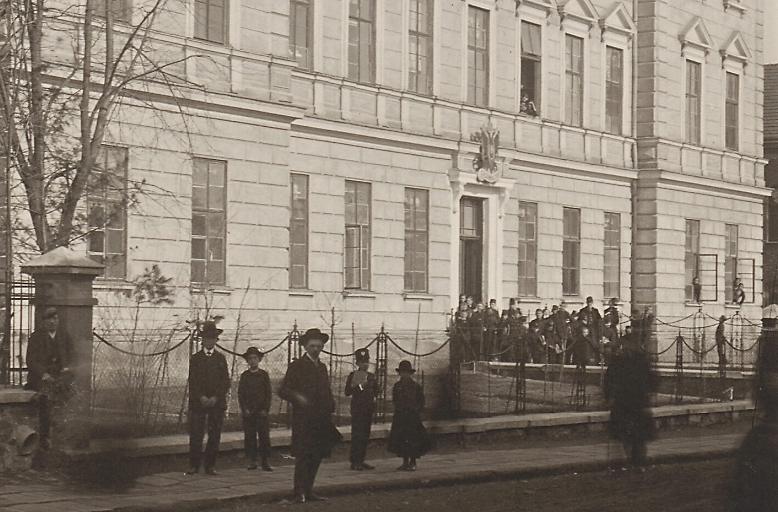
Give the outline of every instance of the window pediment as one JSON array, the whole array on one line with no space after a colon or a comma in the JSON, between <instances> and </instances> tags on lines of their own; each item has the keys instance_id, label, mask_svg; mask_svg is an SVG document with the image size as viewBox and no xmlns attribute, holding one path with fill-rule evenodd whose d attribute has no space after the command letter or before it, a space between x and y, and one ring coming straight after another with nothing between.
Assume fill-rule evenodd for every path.
<instances>
[{"instance_id":1,"label":"window pediment","mask_svg":"<svg viewBox=\"0 0 778 512\"><path fill-rule=\"evenodd\" d=\"M515 0L515 12L516 16L520 16L520 9L524 6L530 7L544 11L545 11L546 15L550 14L550 12L556 8L556 4L554 0Z\"/></svg>"},{"instance_id":2,"label":"window pediment","mask_svg":"<svg viewBox=\"0 0 778 512\"><path fill-rule=\"evenodd\" d=\"M563 25L566 19L570 19L582 22L591 27L598 22L599 16L594 6L590 0L560 0L559 4L557 8Z\"/></svg>"},{"instance_id":3,"label":"window pediment","mask_svg":"<svg viewBox=\"0 0 778 512\"><path fill-rule=\"evenodd\" d=\"M720 51L723 61L732 60L744 64L751 60L752 55L745 41L740 32L733 32Z\"/></svg>"},{"instance_id":4,"label":"window pediment","mask_svg":"<svg viewBox=\"0 0 778 512\"><path fill-rule=\"evenodd\" d=\"M741 1L737 0L724 0L724 5L725 11L730 10L730 9L735 11L742 17L746 14L747 8L743 5Z\"/></svg>"},{"instance_id":5,"label":"window pediment","mask_svg":"<svg viewBox=\"0 0 778 512\"><path fill-rule=\"evenodd\" d=\"M679 35L679 39L683 49L690 47L700 50L706 53L709 51L712 46L712 39L702 19L698 17L690 21L684 28Z\"/></svg>"},{"instance_id":6,"label":"window pediment","mask_svg":"<svg viewBox=\"0 0 778 512\"><path fill-rule=\"evenodd\" d=\"M636 31L636 27L623 2L616 2L605 14L598 22L603 34L607 31L611 31L624 36L631 38Z\"/></svg>"}]
</instances>

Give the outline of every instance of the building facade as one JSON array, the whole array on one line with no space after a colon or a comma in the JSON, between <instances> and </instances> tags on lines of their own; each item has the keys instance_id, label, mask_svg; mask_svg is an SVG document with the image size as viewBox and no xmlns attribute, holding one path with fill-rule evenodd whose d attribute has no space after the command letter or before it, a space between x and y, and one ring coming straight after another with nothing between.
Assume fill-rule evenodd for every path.
<instances>
[{"instance_id":1,"label":"building facade","mask_svg":"<svg viewBox=\"0 0 778 512\"><path fill-rule=\"evenodd\" d=\"M98 285L104 294L129 287L127 282L155 263L175 281L180 308L208 297L213 311L241 311L260 329L318 325L334 311L358 328L443 330L461 292L506 307L509 297L520 297L525 312L566 301L572 311L592 295L599 305L616 296L626 310L650 306L659 318L682 318L704 306L714 316L730 310L735 277L745 284L743 315L758 319L762 298L762 207L765 195L762 153L762 1L580 0L199 0L187 8L169 8L157 23L158 50L183 61L181 72L192 85L174 102L161 89L151 102L128 98L110 128L101 168L154 186L126 216L97 228L83 249L108 265ZM86 200L87 208L108 208L113 198L108 194ZM701 281L701 297L694 296L692 278Z\"/></svg>"}]
</instances>

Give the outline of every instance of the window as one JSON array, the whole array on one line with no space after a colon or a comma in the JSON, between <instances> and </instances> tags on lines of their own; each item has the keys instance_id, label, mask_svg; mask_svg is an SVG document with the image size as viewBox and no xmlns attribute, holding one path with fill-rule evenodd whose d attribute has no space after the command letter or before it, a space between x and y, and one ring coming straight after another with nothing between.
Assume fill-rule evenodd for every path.
<instances>
[{"instance_id":1,"label":"window","mask_svg":"<svg viewBox=\"0 0 778 512\"><path fill-rule=\"evenodd\" d=\"M739 75L734 73L726 72L726 96L725 129L725 141L727 149L738 150L739 138Z\"/></svg>"},{"instance_id":2,"label":"window","mask_svg":"<svg viewBox=\"0 0 778 512\"><path fill-rule=\"evenodd\" d=\"M311 38L312 23L311 16L312 11L311 0L291 0L290 7L290 52L297 61L299 67L308 70L312 69Z\"/></svg>"},{"instance_id":3,"label":"window","mask_svg":"<svg viewBox=\"0 0 778 512\"><path fill-rule=\"evenodd\" d=\"M195 0L195 10L194 17L195 25L194 30L195 38L218 43L226 43L227 39L227 16L228 0Z\"/></svg>"},{"instance_id":4,"label":"window","mask_svg":"<svg viewBox=\"0 0 778 512\"><path fill-rule=\"evenodd\" d=\"M345 217L346 221L345 232L345 288L350 289L370 290L371 261L370 252L371 228L371 188L370 184L352 181L346 181L345 196Z\"/></svg>"},{"instance_id":5,"label":"window","mask_svg":"<svg viewBox=\"0 0 778 512\"><path fill-rule=\"evenodd\" d=\"M566 93L565 102L565 123L575 126L582 126L583 92L583 39L578 37L566 35L565 42L566 63L565 72L566 85L565 89Z\"/></svg>"},{"instance_id":6,"label":"window","mask_svg":"<svg viewBox=\"0 0 778 512\"><path fill-rule=\"evenodd\" d=\"M541 27L535 24L521 21L521 90L520 113L534 116L538 114L540 103L541 81Z\"/></svg>"},{"instance_id":7,"label":"window","mask_svg":"<svg viewBox=\"0 0 778 512\"><path fill-rule=\"evenodd\" d=\"M725 224L725 286L727 301L735 302L735 280L738 276L738 226L731 224Z\"/></svg>"},{"instance_id":8,"label":"window","mask_svg":"<svg viewBox=\"0 0 778 512\"><path fill-rule=\"evenodd\" d=\"M694 286L694 280L699 279L700 261L700 221L696 220L686 220L685 266L685 296L687 301L696 301L701 297L695 297Z\"/></svg>"},{"instance_id":9,"label":"window","mask_svg":"<svg viewBox=\"0 0 778 512\"><path fill-rule=\"evenodd\" d=\"M605 213L604 246L604 297L609 298L620 297L620 246L621 242L620 221L620 213Z\"/></svg>"},{"instance_id":10,"label":"window","mask_svg":"<svg viewBox=\"0 0 778 512\"><path fill-rule=\"evenodd\" d=\"M422 94L431 94L432 90L432 0L410 0L409 47L409 90Z\"/></svg>"},{"instance_id":11,"label":"window","mask_svg":"<svg viewBox=\"0 0 778 512\"><path fill-rule=\"evenodd\" d=\"M405 257L404 290L410 292L427 292L428 244L429 194L427 190L423 190L411 188L405 188Z\"/></svg>"},{"instance_id":12,"label":"window","mask_svg":"<svg viewBox=\"0 0 778 512\"><path fill-rule=\"evenodd\" d=\"M484 107L488 106L489 90L489 11L471 6L468 9L468 38L467 49L468 53L467 88L467 102L472 105Z\"/></svg>"},{"instance_id":13,"label":"window","mask_svg":"<svg viewBox=\"0 0 778 512\"><path fill-rule=\"evenodd\" d=\"M226 270L225 259L226 219L226 162L201 158L194 158L193 165L192 217L191 283L206 285L224 285Z\"/></svg>"},{"instance_id":14,"label":"window","mask_svg":"<svg viewBox=\"0 0 778 512\"><path fill-rule=\"evenodd\" d=\"M606 89L605 118L605 130L609 133L620 135L622 134L623 91L623 50L608 46L606 50Z\"/></svg>"},{"instance_id":15,"label":"window","mask_svg":"<svg viewBox=\"0 0 778 512\"><path fill-rule=\"evenodd\" d=\"M519 201L519 244L518 267L518 292L520 296L531 297L537 296L537 238L538 208L536 203Z\"/></svg>"},{"instance_id":16,"label":"window","mask_svg":"<svg viewBox=\"0 0 778 512\"><path fill-rule=\"evenodd\" d=\"M308 288L308 218L309 214L308 205L308 176L299 174L290 174L291 186L291 203L289 263L289 288Z\"/></svg>"},{"instance_id":17,"label":"window","mask_svg":"<svg viewBox=\"0 0 778 512\"><path fill-rule=\"evenodd\" d=\"M686 142L693 144L701 144L701 64L687 59L686 82Z\"/></svg>"},{"instance_id":18,"label":"window","mask_svg":"<svg viewBox=\"0 0 778 512\"><path fill-rule=\"evenodd\" d=\"M580 280L580 210L572 208L564 208L563 215L563 269L562 282L564 295L579 295Z\"/></svg>"},{"instance_id":19,"label":"window","mask_svg":"<svg viewBox=\"0 0 778 512\"><path fill-rule=\"evenodd\" d=\"M131 0L95 0L93 4L93 16L101 18L106 18L107 13L106 9L109 4L114 21L117 21L125 23L130 23L132 19L132 4Z\"/></svg>"},{"instance_id":20,"label":"window","mask_svg":"<svg viewBox=\"0 0 778 512\"><path fill-rule=\"evenodd\" d=\"M375 31L374 27L375 21L375 0L350 0L349 9L348 77L351 80L371 83L375 81Z\"/></svg>"},{"instance_id":21,"label":"window","mask_svg":"<svg viewBox=\"0 0 778 512\"><path fill-rule=\"evenodd\" d=\"M102 145L90 175L86 193L88 222L87 251L90 258L105 266L104 278L122 279L126 277L126 214L128 149Z\"/></svg>"}]
</instances>

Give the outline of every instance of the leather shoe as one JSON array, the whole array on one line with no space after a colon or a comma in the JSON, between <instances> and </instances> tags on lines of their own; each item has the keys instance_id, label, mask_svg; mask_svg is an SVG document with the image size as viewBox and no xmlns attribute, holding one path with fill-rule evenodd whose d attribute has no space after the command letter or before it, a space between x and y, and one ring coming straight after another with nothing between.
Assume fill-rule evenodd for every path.
<instances>
[{"instance_id":1,"label":"leather shoe","mask_svg":"<svg viewBox=\"0 0 778 512\"><path fill-rule=\"evenodd\" d=\"M408 464L404 463L403 464L395 469L398 471L404 471L408 470Z\"/></svg>"},{"instance_id":2,"label":"leather shoe","mask_svg":"<svg viewBox=\"0 0 778 512\"><path fill-rule=\"evenodd\" d=\"M272 472L273 470L273 468L272 468L267 460L263 460L261 466L262 470L268 472Z\"/></svg>"},{"instance_id":3,"label":"leather shoe","mask_svg":"<svg viewBox=\"0 0 778 512\"><path fill-rule=\"evenodd\" d=\"M415 463L408 464L407 471L416 471L417 469L417 467Z\"/></svg>"},{"instance_id":4,"label":"leather shoe","mask_svg":"<svg viewBox=\"0 0 778 512\"><path fill-rule=\"evenodd\" d=\"M256 461L252 461L248 466L247 469L250 470L256 470L258 467L258 465Z\"/></svg>"},{"instance_id":5,"label":"leather shoe","mask_svg":"<svg viewBox=\"0 0 778 512\"><path fill-rule=\"evenodd\" d=\"M217 475L217 471L212 467L205 469L205 473L209 475L213 476Z\"/></svg>"},{"instance_id":6,"label":"leather shoe","mask_svg":"<svg viewBox=\"0 0 778 512\"><path fill-rule=\"evenodd\" d=\"M365 468L361 465L355 464L351 464L350 469L356 471L363 471Z\"/></svg>"},{"instance_id":7,"label":"leather shoe","mask_svg":"<svg viewBox=\"0 0 778 512\"><path fill-rule=\"evenodd\" d=\"M366 463L362 463L361 466L362 469L367 470L374 470L375 468L375 467L371 465Z\"/></svg>"},{"instance_id":8,"label":"leather shoe","mask_svg":"<svg viewBox=\"0 0 778 512\"><path fill-rule=\"evenodd\" d=\"M46 437L42 437L40 440L40 448L46 451L50 450L52 448L52 444L50 438Z\"/></svg>"},{"instance_id":9,"label":"leather shoe","mask_svg":"<svg viewBox=\"0 0 778 512\"><path fill-rule=\"evenodd\" d=\"M297 495L293 497L292 502L298 504L307 502L306 501L306 499L305 495Z\"/></svg>"},{"instance_id":10,"label":"leather shoe","mask_svg":"<svg viewBox=\"0 0 778 512\"><path fill-rule=\"evenodd\" d=\"M185 474L188 475L194 475L198 473L200 469L194 466L191 466L186 472Z\"/></svg>"},{"instance_id":11,"label":"leather shoe","mask_svg":"<svg viewBox=\"0 0 778 512\"><path fill-rule=\"evenodd\" d=\"M318 495L314 494L311 493L306 496L306 501L326 501L326 498L323 497Z\"/></svg>"}]
</instances>

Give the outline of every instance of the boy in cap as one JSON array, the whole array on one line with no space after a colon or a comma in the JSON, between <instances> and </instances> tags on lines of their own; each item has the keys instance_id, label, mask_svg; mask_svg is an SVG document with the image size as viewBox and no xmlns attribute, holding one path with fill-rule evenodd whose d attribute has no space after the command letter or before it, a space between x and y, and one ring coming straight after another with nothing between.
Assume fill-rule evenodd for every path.
<instances>
[{"instance_id":1,"label":"boy in cap","mask_svg":"<svg viewBox=\"0 0 778 512\"><path fill-rule=\"evenodd\" d=\"M355 352L357 369L348 375L345 386L345 395L351 397L350 409L351 413L351 442L350 457L351 469L356 471L373 470L373 466L365 462L367 446L369 442L375 403L375 399L379 391L376 376L368 371L370 360L369 349L363 348Z\"/></svg>"},{"instance_id":2,"label":"boy in cap","mask_svg":"<svg viewBox=\"0 0 778 512\"><path fill-rule=\"evenodd\" d=\"M431 450L431 440L422 422L421 413L425 404L425 399L422 387L411 378L415 372L409 360L402 360L396 370L400 374L400 379L392 388L392 399L395 409L388 442L388 450L403 458L403 464L396 469L400 471L416 471L416 459Z\"/></svg>"},{"instance_id":3,"label":"boy in cap","mask_svg":"<svg viewBox=\"0 0 778 512\"><path fill-rule=\"evenodd\" d=\"M295 458L294 483L294 501L298 503L324 500L312 492L315 479L323 458L329 457L332 449L342 437L330 418L335 408L326 366L318 359L329 336L315 328L307 330L300 338L299 342L306 352L299 358L290 363L278 393L281 398L292 403L292 454Z\"/></svg>"},{"instance_id":4,"label":"boy in cap","mask_svg":"<svg viewBox=\"0 0 778 512\"><path fill-rule=\"evenodd\" d=\"M47 450L51 448L50 433L51 435L52 410L55 403L60 403L64 400L67 388L67 384L63 378L68 372L68 366L73 347L71 338L66 331L59 329L59 317L57 307L46 307L42 316L42 329L36 329L29 338L26 359L28 370L28 380L26 388L38 392L40 441L42 449Z\"/></svg>"},{"instance_id":5,"label":"boy in cap","mask_svg":"<svg viewBox=\"0 0 778 512\"><path fill-rule=\"evenodd\" d=\"M270 408L272 388L267 372L259 368L259 364L265 355L255 347L251 346L245 352L244 357L249 367L240 377L238 388L238 395L239 405L243 415L244 443L246 455L249 460L248 470L254 470L258 468L257 458L261 456L261 466L264 471L273 471L268 461L271 448L269 435L268 414Z\"/></svg>"},{"instance_id":6,"label":"boy in cap","mask_svg":"<svg viewBox=\"0 0 778 512\"><path fill-rule=\"evenodd\" d=\"M210 475L216 475L215 464L219 446L224 416L227 406L227 395L231 386L228 368L225 356L214 349L222 330L217 327L214 321L205 321L200 331L202 349L191 357L189 371L189 410L190 464L187 474L191 475L196 474L199 470L203 452L202 445L207 424L208 438L204 459L205 472Z\"/></svg>"}]
</instances>

